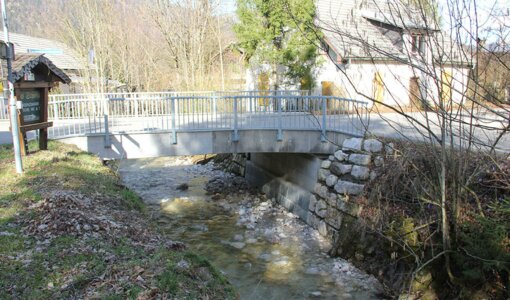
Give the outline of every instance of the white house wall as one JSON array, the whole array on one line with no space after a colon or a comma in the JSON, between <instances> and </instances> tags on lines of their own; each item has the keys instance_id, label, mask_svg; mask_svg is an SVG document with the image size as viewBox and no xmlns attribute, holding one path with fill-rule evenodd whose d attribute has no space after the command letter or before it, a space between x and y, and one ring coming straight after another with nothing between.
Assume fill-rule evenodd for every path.
<instances>
[{"instance_id":1,"label":"white house wall","mask_svg":"<svg viewBox=\"0 0 510 300\"><path fill-rule=\"evenodd\" d=\"M381 74L384 84L383 103L393 106L398 105L406 106L410 104L410 100L409 91L411 78L416 77L420 78L420 82L421 88L426 90L429 103L437 103L439 95L437 86L436 79L429 77L424 84L426 77L417 70L413 72L412 68L405 64L394 63L390 62L370 62L356 61L349 64L338 67L328 59L318 70L316 80L316 86L313 92L317 94L321 94L321 83L325 81L333 82L335 86L340 92L340 96L348 98L367 101L367 97L374 97L374 79L377 72ZM454 103L461 103L464 99L465 92L467 88L469 72L469 68L463 67L448 67L444 69L451 74L453 78L452 87L452 99ZM441 78L441 71L437 70L437 80Z\"/></svg>"},{"instance_id":2,"label":"white house wall","mask_svg":"<svg viewBox=\"0 0 510 300\"><path fill-rule=\"evenodd\" d=\"M381 74L384 84L383 102L388 105L405 105L409 104L409 95L408 93L410 78L414 77L409 67L405 65L388 62L379 62L375 63L367 62L352 62L346 66L341 66L341 70L330 61L326 61L320 68L316 80L316 88L314 92L321 93L321 83L324 81L330 81L334 83L335 87L341 91L341 96L354 99L367 101L367 97L374 97L374 79L377 72Z\"/></svg>"}]
</instances>

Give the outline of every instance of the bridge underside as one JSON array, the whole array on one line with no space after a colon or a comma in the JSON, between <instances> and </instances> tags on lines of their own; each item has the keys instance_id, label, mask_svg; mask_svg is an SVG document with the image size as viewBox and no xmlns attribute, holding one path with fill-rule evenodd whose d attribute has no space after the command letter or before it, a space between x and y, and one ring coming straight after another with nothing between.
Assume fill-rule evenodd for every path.
<instances>
[{"instance_id":1,"label":"bridge underside","mask_svg":"<svg viewBox=\"0 0 510 300\"><path fill-rule=\"evenodd\" d=\"M335 132L327 132L327 142L321 141L321 132L316 131L290 130L283 130L282 140L277 141L277 130L240 130L238 141L233 141L232 131L223 131L177 132L175 143L171 132L131 133L125 133L111 134L109 140L103 135L93 135L70 137L59 139L63 142L76 145L81 149L97 155L104 159L146 158L166 156L195 155L217 153L297 153L332 154L344 140L353 136Z\"/></svg>"}]
</instances>

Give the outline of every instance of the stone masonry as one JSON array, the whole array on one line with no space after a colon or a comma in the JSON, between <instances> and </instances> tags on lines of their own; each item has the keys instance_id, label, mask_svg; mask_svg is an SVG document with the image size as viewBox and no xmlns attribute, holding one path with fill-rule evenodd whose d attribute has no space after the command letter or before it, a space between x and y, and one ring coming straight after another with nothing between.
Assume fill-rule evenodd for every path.
<instances>
[{"instance_id":1,"label":"stone masonry","mask_svg":"<svg viewBox=\"0 0 510 300\"><path fill-rule=\"evenodd\" d=\"M384 164L384 156L392 153L393 144L384 145L378 140L374 139L352 138L344 141L343 146L332 155L322 161L318 174L318 181L315 186L314 192L310 199L306 221L311 226L319 231L321 235L333 238L337 235L346 219L356 218L361 213L361 207L356 204L355 197L363 193L366 184L377 177L378 171Z\"/></svg>"}]
</instances>

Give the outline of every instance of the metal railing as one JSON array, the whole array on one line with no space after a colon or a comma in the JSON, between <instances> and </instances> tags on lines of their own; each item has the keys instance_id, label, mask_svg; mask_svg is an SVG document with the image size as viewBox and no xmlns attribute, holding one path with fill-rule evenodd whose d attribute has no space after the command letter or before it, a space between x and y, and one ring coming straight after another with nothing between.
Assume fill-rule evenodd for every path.
<instances>
[{"instance_id":1,"label":"metal railing","mask_svg":"<svg viewBox=\"0 0 510 300\"><path fill-rule=\"evenodd\" d=\"M4 97L0 97L0 120L8 120L9 118L7 108L7 101Z\"/></svg>"},{"instance_id":2,"label":"metal railing","mask_svg":"<svg viewBox=\"0 0 510 300\"><path fill-rule=\"evenodd\" d=\"M278 130L278 139L282 139L282 130L312 130L321 131L324 139L328 130L358 136L363 135L368 115L367 102L335 97L312 96L302 91L280 91L276 92L260 91L245 91L243 92L202 92L178 93L174 92L156 93L81 94L69 95L52 95L49 104L49 116L55 126L49 129L50 137L56 138L75 135L132 132L150 132L165 131L172 132L174 140L178 131L232 130L234 141L239 137L238 132L242 130Z\"/></svg>"}]
</instances>

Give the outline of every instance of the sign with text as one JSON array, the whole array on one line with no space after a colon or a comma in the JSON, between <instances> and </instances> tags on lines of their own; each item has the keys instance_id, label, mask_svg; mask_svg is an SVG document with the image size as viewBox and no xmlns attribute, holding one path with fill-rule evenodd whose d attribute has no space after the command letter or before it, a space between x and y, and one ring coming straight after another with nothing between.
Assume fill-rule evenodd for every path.
<instances>
[{"instance_id":1,"label":"sign with text","mask_svg":"<svg viewBox=\"0 0 510 300\"><path fill-rule=\"evenodd\" d=\"M25 124L36 123L41 122L41 108L42 102L41 91L38 89L21 89L20 92L20 99L23 105L23 121Z\"/></svg>"}]
</instances>

